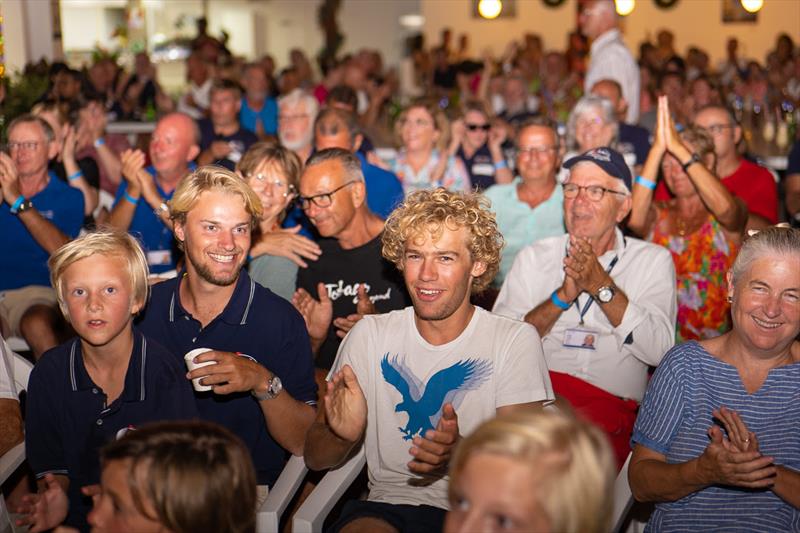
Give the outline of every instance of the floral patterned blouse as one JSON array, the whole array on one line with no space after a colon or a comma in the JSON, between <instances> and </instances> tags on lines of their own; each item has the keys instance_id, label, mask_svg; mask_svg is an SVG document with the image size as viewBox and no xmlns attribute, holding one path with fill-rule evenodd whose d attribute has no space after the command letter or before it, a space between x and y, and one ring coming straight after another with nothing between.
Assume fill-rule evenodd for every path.
<instances>
[{"instance_id":1,"label":"floral patterned blouse","mask_svg":"<svg viewBox=\"0 0 800 533\"><path fill-rule=\"evenodd\" d=\"M400 151L394 159L388 162L391 171L397 175L403 186L404 192L408 194L417 190L441 187L454 191L469 191L472 187L466 167L461 159L453 156L449 156L443 176L438 180L432 180L432 174L438 163L441 156L439 150L433 150L429 160L417 174L407 161L405 151Z\"/></svg>"},{"instance_id":2,"label":"floral patterned blouse","mask_svg":"<svg viewBox=\"0 0 800 533\"><path fill-rule=\"evenodd\" d=\"M670 234L669 209L665 203L656 204L657 220L648 240L665 247L670 251L675 265L677 284L677 310L676 344L692 339L699 340L715 337L727 331L730 327L729 304L727 300L727 285L725 277L732 265L738 252L738 245L726 235L721 225L711 214L699 229L685 236Z\"/></svg>"}]
</instances>

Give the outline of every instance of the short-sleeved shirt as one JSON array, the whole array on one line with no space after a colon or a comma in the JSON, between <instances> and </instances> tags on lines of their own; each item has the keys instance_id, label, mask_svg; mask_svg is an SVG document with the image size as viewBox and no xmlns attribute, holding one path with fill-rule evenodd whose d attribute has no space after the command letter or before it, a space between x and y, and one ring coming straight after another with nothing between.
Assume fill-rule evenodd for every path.
<instances>
[{"instance_id":1,"label":"short-sleeved shirt","mask_svg":"<svg viewBox=\"0 0 800 533\"><path fill-rule=\"evenodd\" d=\"M38 244L21 220L10 212L10 206L3 201L0 205L0 250L4 251L0 256L0 290L15 289L30 285L51 286L47 263L50 254ZM69 238L75 238L79 233L84 217L84 199L81 192L58 179L54 174L50 173L48 182L44 189L30 198L34 208L45 218Z\"/></svg>"},{"instance_id":2,"label":"short-sleeved shirt","mask_svg":"<svg viewBox=\"0 0 800 533\"><path fill-rule=\"evenodd\" d=\"M172 230L163 223L147 202L141 197L136 206L134 214L129 227L128 232L139 240L146 254L150 272L156 274L175 269L179 253ZM158 192L165 201L171 199L175 191L165 192L155 178L156 170L152 165L145 169L153 178ZM123 179L117 190L114 206L121 201L128 201L123 198L127 190L127 181ZM191 163L189 169L194 170L195 164Z\"/></svg>"},{"instance_id":3,"label":"short-sleeved shirt","mask_svg":"<svg viewBox=\"0 0 800 533\"><path fill-rule=\"evenodd\" d=\"M706 432L714 424L712 411L722 406L736 411L750 431L757 436L761 453L774 458L774 463L800 472L800 362L772 369L758 391L750 394L744 389L737 369L710 354L697 342L691 341L675 347L669 351L656 371L644 397L634 429L632 441L665 456L668 464L682 463L699 457L710 443ZM658 503L645 531L783 532L800 531L800 512L771 491L755 491L715 485L688 495L675 502Z\"/></svg>"},{"instance_id":4,"label":"short-sleeved shirt","mask_svg":"<svg viewBox=\"0 0 800 533\"><path fill-rule=\"evenodd\" d=\"M203 347L223 351L247 354L281 379L284 389L296 400L315 406L317 395L310 344L303 319L291 304L253 281L243 268L240 274L230 300L223 311L205 327L188 313L180 303L179 284L184 275L155 285L140 326L143 331L163 345L183 364L183 356L192 349ZM218 395L211 392L195 392L200 418L223 425L240 437L251 452L259 484L271 485L278 477L289 455L269 434L259 402L247 392Z\"/></svg>"},{"instance_id":5,"label":"short-sleeved shirt","mask_svg":"<svg viewBox=\"0 0 800 533\"><path fill-rule=\"evenodd\" d=\"M200 149L204 151L208 149L213 142L218 141L227 142L231 148L231 152L225 158L211 162L214 164L220 165L232 171L235 169L235 165L249 148L253 144L258 141L258 137L252 132L246 129L240 127L236 132L230 135L221 135L215 132L213 124L210 119L202 119L197 122L201 134Z\"/></svg>"},{"instance_id":6,"label":"short-sleeved shirt","mask_svg":"<svg viewBox=\"0 0 800 533\"><path fill-rule=\"evenodd\" d=\"M482 422L495 416L499 407L554 399L538 333L532 325L500 317L476 306L468 325L456 339L439 346L428 343L417 330L413 306L386 314L366 316L354 326L342 343L335 365L336 371L346 364L351 366L367 399L368 417L364 446L366 452L370 489L369 500L394 504L429 505L447 509L447 475L413 476L407 466L412 439L437 426L444 403L452 403L458 416L460 435L468 435Z\"/></svg>"},{"instance_id":7,"label":"short-sleeved shirt","mask_svg":"<svg viewBox=\"0 0 800 533\"><path fill-rule=\"evenodd\" d=\"M408 162L404 151L400 151L395 158L389 164L390 168L399 178L406 194L414 191L442 187L454 191L469 191L471 187L469 176L463 162L454 156L448 156L443 175L438 179L432 178L442 156L438 150L433 150L430 159L417 173Z\"/></svg>"},{"instance_id":8,"label":"short-sleeved shirt","mask_svg":"<svg viewBox=\"0 0 800 533\"><path fill-rule=\"evenodd\" d=\"M186 420L198 417L190 381L185 379L186 368L162 347L134 328L134 343L125 377L124 388L120 396L109 405L102 389L94 383L86 369L79 339L75 338L47 352L32 370L28 386L26 417L26 456L36 477L41 478L47 473L67 476L70 482L68 492L70 507L66 524L81 527L86 527L86 515L91 507L80 494L81 486L98 483L100 479L99 451L102 447L123 435L126 430L151 422L166 420Z\"/></svg>"},{"instance_id":9,"label":"short-sleeved shirt","mask_svg":"<svg viewBox=\"0 0 800 533\"><path fill-rule=\"evenodd\" d=\"M257 123L261 120L264 133L270 135L276 135L278 124L278 106L276 100L270 97L266 98L260 111L255 111L248 105L247 98L243 96L241 102L241 106L239 116L239 120L242 127L251 132L255 133L257 129Z\"/></svg>"},{"instance_id":10,"label":"short-sleeved shirt","mask_svg":"<svg viewBox=\"0 0 800 533\"><path fill-rule=\"evenodd\" d=\"M369 163L361 152L354 152L360 161L364 177L367 194L367 205L372 212L385 219L404 198L403 188L397 176L391 172Z\"/></svg>"},{"instance_id":11,"label":"short-sleeved shirt","mask_svg":"<svg viewBox=\"0 0 800 533\"><path fill-rule=\"evenodd\" d=\"M519 199L517 188L522 183L519 177L509 184L497 184L486 190L484 195L491 200L491 209L495 213L498 227L504 238L505 245L502 250L500 267L494 282L495 286L501 286L510 270L517 253L525 246L541 239L565 233L563 218L563 194L562 187L556 184L549 198L533 208Z\"/></svg>"},{"instance_id":12,"label":"short-sleeved shirt","mask_svg":"<svg viewBox=\"0 0 800 533\"><path fill-rule=\"evenodd\" d=\"M328 294L333 302L333 319L357 313L357 289L360 284L365 284L369 296L380 314L405 307L411 303L402 276L394 265L382 257L380 235L363 245L352 249L343 249L336 239L326 238L318 240L322 252L318 260L308 262L308 268L298 270L297 287L304 289L317 299L317 286L320 282L325 284ZM335 326L331 323L328 334L317 355L316 366L327 370L332 365L341 341L337 335Z\"/></svg>"}]
</instances>

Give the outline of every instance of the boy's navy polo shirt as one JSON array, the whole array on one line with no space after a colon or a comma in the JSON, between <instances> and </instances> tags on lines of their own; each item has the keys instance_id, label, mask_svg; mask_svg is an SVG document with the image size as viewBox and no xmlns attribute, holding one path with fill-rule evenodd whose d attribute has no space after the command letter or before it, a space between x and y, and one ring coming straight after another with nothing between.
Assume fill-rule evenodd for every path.
<instances>
[{"instance_id":1,"label":"boy's navy polo shirt","mask_svg":"<svg viewBox=\"0 0 800 533\"><path fill-rule=\"evenodd\" d=\"M178 250L172 232L159 218L144 198L140 198L136 206L128 231L140 241L147 257L150 272L156 274L176 269ZM171 199L174 192L166 193L155 179L156 171L153 166L148 166L145 170L153 177L158 192L165 201ZM118 188L114 203L114 207L121 201L127 201L122 198L127 191L127 181L123 179ZM189 163L189 170L194 171L197 166L193 163Z\"/></svg>"},{"instance_id":2,"label":"boy's navy polo shirt","mask_svg":"<svg viewBox=\"0 0 800 533\"><path fill-rule=\"evenodd\" d=\"M255 282L242 269L231 299L223 311L204 328L181 305L179 295L179 282L186 275L184 270L178 277L154 285L140 325L146 334L163 345L183 364L183 355L193 349L203 347L223 351L247 354L281 379L285 390L296 400L315 406L317 395L317 386L315 382L311 349L304 320L291 304ZM250 450L260 484L272 485L280 473L288 457L287 452L276 443L268 433L265 420L259 403L247 392L218 395L211 392L194 392L201 418L223 425L240 437Z\"/></svg>"},{"instance_id":3,"label":"boy's navy polo shirt","mask_svg":"<svg viewBox=\"0 0 800 533\"><path fill-rule=\"evenodd\" d=\"M100 477L99 451L103 446L121 436L121 430L157 421L195 419L198 415L190 382L185 379L185 367L163 348L134 328L134 343L122 393L110 406L106 406L106 395L91 379L84 364L80 339L76 338L46 352L34 368L29 379L26 414L26 453L28 461L38 479L48 473L68 475L70 508L66 523L86 530L86 516L91 508L91 502L79 493L82 486L99 483Z\"/></svg>"},{"instance_id":4,"label":"boy's navy polo shirt","mask_svg":"<svg viewBox=\"0 0 800 533\"><path fill-rule=\"evenodd\" d=\"M231 171L235 171L235 166L244 154L254 143L258 142L258 138L253 132L241 127L231 135L222 135L215 132L213 122L209 119L202 119L197 122L201 135L200 147L201 151L207 150L214 141L222 141L233 144L236 148L233 152L239 155L237 157L231 154L220 160L213 161L213 164L219 165Z\"/></svg>"},{"instance_id":5,"label":"boy's navy polo shirt","mask_svg":"<svg viewBox=\"0 0 800 533\"><path fill-rule=\"evenodd\" d=\"M4 252L0 257L0 290L10 290L32 285L51 286L47 261L50 255L35 240L20 219L11 213L8 203L0 201L0 247ZM69 238L76 238L84 221L84 199L81 191L66 184L50 171L49 181L43 190L30 198L36 210Z\"/></svg>"}]
</instances>

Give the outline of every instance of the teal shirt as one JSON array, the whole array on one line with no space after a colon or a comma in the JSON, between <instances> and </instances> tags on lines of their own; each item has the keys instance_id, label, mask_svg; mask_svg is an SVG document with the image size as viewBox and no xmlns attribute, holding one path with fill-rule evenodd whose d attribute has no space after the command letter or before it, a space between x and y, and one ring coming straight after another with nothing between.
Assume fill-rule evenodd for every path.
<instances>
[{"instance_id":1,"label":"teal shirt","mask_svg":"<svg viewBox=\"0 0 800 533\"><path fill-rule=\"evenodd\" d=\"M532 209L527 203L520 201L517 195L517 185L522 182L518 176L512 183L494 185L486 190L485 194L491 201L491 209L495 212L498 227L505 239L505 245L502 251L499 271L494 281L495 286L501 286L513 263L515 256L525 246L543 238L565 234L563 218L563 194L561 185L556 185L550 197L545 201Z\"/></svg>"},{"instance_id":2,"label":"teal shirt","mask_svg":"<svg viewBox=\"0 0 800 533\"><path fill-rule=\"evenodd\" d=\"M295 291L298 266L293 262L287 258L279 256L273 256L265 254L252 259L249 265L249 272L252 279L263 286L269 289L279 296L291 302L292 297Z\"/></svg>"}]
</instances>

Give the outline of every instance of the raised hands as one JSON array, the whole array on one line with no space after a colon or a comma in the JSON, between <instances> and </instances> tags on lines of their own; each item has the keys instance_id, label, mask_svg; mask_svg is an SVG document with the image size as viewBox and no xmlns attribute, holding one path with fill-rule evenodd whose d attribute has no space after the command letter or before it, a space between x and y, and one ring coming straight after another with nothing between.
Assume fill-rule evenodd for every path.
<instances>
[{"instance_id":1,"label":"raised hands","mask_svg":"<svg viewBox=\"0 0 800 533\"><path fill-rule=\"evenodd\" d=\"M127 183L128 192L131 196L136 197L142 194L143 188L143 183L144 179L149 177L144 169L145 161L145 155L141 150L135 149L129 149L124 151L121 155L122 174Z\"/></svg>"},{"instance_id":2,"label":"raised hands","mask_svg":"<svg viewBox=\"0 0 800 533\"><path fill-rule=\"evenodd\" d=\"M418 474L426 474L446 469L450 459L452 451L460 439L457 415L451 403L445 403L442 408L442 415L435 430L428 430L423 437L417 436L413 438L413 445L408 451L415 458L407 464L409 470Z\"/></svg>"},{"instance_id":3,"label":"raised hands","mask_svg":"<svg viewBox=\"0 0 800 533\"><path fill-rule=\"evenodd\" d=\"M2 192L2 199L11 206L19 196L20 192L17 180L17 171L16 166L10 156L0 151L0 189Z\"/></svg>"},{"instance_id":4,"label":"raised hands","mask_svg":"<svg viewBox=\"0 0 800 533\"><path fill-rule=\"evenodd\" d=\"M367 421L367 404L364 394L352 369L349 365L344 365L341 370L333 374L332 378L327 384L327 390L324 400L325 415L327 423L333 433L339 438L353 444L360 440L365 430Z\"/></svg>"},{"instance_id":5,"label":"raised hands","mask_svg":"<svg viewBox=\"0 0 800 533\"><path fill-rule=\"evenodd\" d=\"M312 345L316 350L322 344L327 336L332 319L333 311L333 305L328 295L327 289L323 283L318 283L317 290L319 301L310 295L305 289L299 288L292 297L292 303L304 318L309 335L311 337Z\"/></svg>"},{"instance_id":6,"label":"raised hands","mask_svg":"<svg viewBox=\"0 0 800 533\"><path fill-rule=\"evenodd\" d=\"M763 456L758 449L758 443L754 434L748 431L738 414L723 407L714 411L714 416L722 422L728 437L724 436L722 430L716 425L709 428L708 433L711 441L698 460L698 469L708 484L730 485L754 489L763 489L771 487L775 483L776 469L772 457Z\"/></svg>"},{"instance_id":7,"label":"raised hands","mask_svg":"<svg viewBox=\"0 0 800 533\"><path fill-rule=\"evenodd\" d=\"M63 522L67 515L69 504L65 489L52 473L47 473L44 478L44 491L37 494L31 494L23 496L21 505L17 508L16 512L24 516L16 521L17 526L29 526L28 532L35 533L50 530Z\"/></svg>"},{"instance_id":8,"label":"raised hands","mask_svg":"<svg viewBox=\"0 0 800 533\"><path fill-rule=\"evenodd\" d=\"M333 323L337 330L337 336L342 339L358 321L362 319L365 315L372 314L376 314L377 310L368 295L364 283L358 285L357 294L357 306L356 313L343 317L334 319Z\"/></svg>"},{"instance_id":9,"label":"raised hands","mask_svg":"<svg viewBox=\"0 0 800 533\"><path fill-rule=\"evenodd\" d=\"M569 239L569 252L564 260L565 279L562 288L568 302L572 301L583 291L592 294L600 287L610 284L611 280L608 274L598 260L588 239L583 237L576 237L571 235Z\"/></svg>"},{"instance_id":10,"label":"raised hands","mask_svg":"<svg viewBox=\"0 0 800 533\"><path fill-rule=\"evenodd\" d=\"M655 153L662 156L666 151L677 157L679 161L683 161L690 156L690 152L682 142L676 128L675 123L670 112L668 100L666 96L659 96L658 103L656 129L651 150L655 150Z\"/></svg>"}]
</instances>

